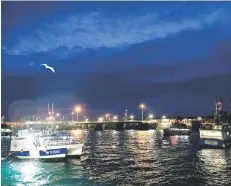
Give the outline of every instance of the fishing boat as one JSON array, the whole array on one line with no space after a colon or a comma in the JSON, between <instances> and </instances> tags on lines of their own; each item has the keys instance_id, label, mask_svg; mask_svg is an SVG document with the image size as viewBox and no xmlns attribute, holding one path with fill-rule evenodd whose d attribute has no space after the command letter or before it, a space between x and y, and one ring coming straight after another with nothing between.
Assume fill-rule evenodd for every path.
<instances>
[{"instance_id":1,"label":"fishing boat","mask_svg":"<svg viewBox=\"0 0 231 186\"><path fill-rule=\"evenodd\" d=\"M67 149L66 146L47 146L40 143L41 141L38 134L31 133L29 130L19 130L17 136L12 137L9 156L10 155L11 155L20 159L56 159L65 158L67 153Z\"/></svg>"},{"instance_id":2,"label":"fishing boat","mask_svg":"<svg viewBox=\"0 0 231 186\"><path fill-rule=\"evenodd\" d=\"M229 123L223 123L219 125L218 125L214 123L203 123L201 124L200 133L200 140L199 142L200 146L205 147L212 147L225 148L230 146L231 144L231 124Z\"/></svg>"},{"instance_id":3,"label":"fishing boat","mask_svg":"<svg viewBox=\"0 0 231 186\"><path fill-rule=\"evenodd\" d=\"M225 148L230 146L231 144L231 123L229 113L227 116L229 117L224 117L223 104L223 102L221 98L220 98L213 102L213 113L214 121L211 123L201 123L200 130L200 140L199 142L200 146L207 147L212 147Z\"/></svg>"},{"instance_id":4,"label":"fishing boat","mask_svg":"<svg viewBox=\"0 0 231 186\"><path fill-rule=\"evenodd\" d=\"M187 125L183 124L173 124L171 125L167 128L163 129L163 133L164 131L163 135L166 136L182 135L190 135L191 130Z\"/></svg>"},{"instance_id":5,"label":"fishing boat","mask_svg":"<svg viewBox=\"0 0 231 186\"><path fill-rule=\"evenodd\" d=\"M17 136L12 137L10 149L10 155L11 155L20 159L60 159L68 157L79 156L81 156L83 151L83 144L79 143L77 143L72 137L71 139L71 135L49 134L49 132L44 134L44 131L36 131L25 129L27 130L19 130Z\"/></svg>"}]
</instances>

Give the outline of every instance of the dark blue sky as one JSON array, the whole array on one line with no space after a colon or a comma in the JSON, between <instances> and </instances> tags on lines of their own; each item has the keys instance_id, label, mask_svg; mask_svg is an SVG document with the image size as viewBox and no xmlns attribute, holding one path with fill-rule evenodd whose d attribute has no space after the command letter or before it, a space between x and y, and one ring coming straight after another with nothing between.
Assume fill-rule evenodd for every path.
<instances>
[{"instance_id":1,"label":"dark blue sky","mask_svg":"<svg viewBox=\"0 0 231 186\"><path fill-rule=\"evenodd\" d=\"M148 112L153 112L159 115L163 114L172 115L210 115L212 102L217 96L223 97L226 109L228 109L228 100L231 96L231 2L225 2L100 2L2 2L2 111L4 115L8 114L12 120L29 112L34 113L38 108L46 107L47 101L54 101L58 108L70 108L76 103L81 103L87 105L87 112L93 115L108 112L116 113L122 115L126 109L133 113L139 113L138 106L141 101L149 106ZM39 66L45 62L56 70L55 74ZM30 109L20 109L27 107Z\"/></svg>"}]
</instances>

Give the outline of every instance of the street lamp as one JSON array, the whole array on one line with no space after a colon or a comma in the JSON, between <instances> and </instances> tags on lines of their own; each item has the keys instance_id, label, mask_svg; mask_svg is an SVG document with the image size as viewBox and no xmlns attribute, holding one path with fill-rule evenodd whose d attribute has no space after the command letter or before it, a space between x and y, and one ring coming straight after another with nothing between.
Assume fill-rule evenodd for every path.
<instances>
[{"instance_id":1,"label":"street lamp","mask_svg":"<svg viewBox=\"0 0 231 186\"><path fill-rule=\"evenodd\" d=\"M115 116L114 115L113 120L117 120L118 118L119 117Z\"/></svg>"},{"instance_id":2,"label":"street lamp","mask_svg":"<svg viewBox=\"0 0 231 186\"><path fill-rule=\"evenodd\" d=\"M81 111L81 107L79 106L78 105L75 109L75 110L77 114L76 116L77 118L76 118L78 122L78 113Z\"/></svg>"},{"instance_id":3,"label":"street lamp","mask_svg":"<svg viewBox=\"0 0 231 186\"><path fill-rule=\"evenodd\" d=\"M203 119L200 117L196 118L200 121Z\"/></svg>"},{"instance_id":4,"label":"street lamp","mask_svg":"<svg viewBox=\"0 0 231 186\"><path fill-rule=\"evenodd\" d=\"M131 114L130 119L133 120L134 118L133 114L132 116Z\"/></svg>"},{"instance_id":5,"label":"street lamp","mask_svg":"<svg viewBox=\"0 0 231 186\"><path fill-rule=\"evenodd\" d=\"M97 121L102 122L103 121L103 117L101 117L97 119L99 120Z\"/></svg>"},{"instance_id":6,"label":"street lamp","mask_svg":"<svg viewBox=\"0 0 231 186\"><path fill-rule=\"evenodd\" d=\"M150 114L149 117L151 120L153 118L153 114Z\"/></svg>"},{"instance_id":7,"label":"street lamp","mask_svg":"<svg viewBox=\"0 0 231 186\"><path fill-rule=\"evenodd\" d=\"M125 119L127 122L128 116L128 110L126 108L125 113Z\"/></svg>"},{"instance_id":8,"label":"street lamp","mask_svg":"<svg viewBox=\"0 0 231 186\"><path fill-rule=\"evenodd\" d=\"M143 111L145 107L145 105L143 104L141 104L140 107L142 111L142 122L143 120Z\"/></svg>"},{"instance_id":9,"label":"street lamp","mask_svg":"<svg viewBox=\"0 0 231 186\"><path fill-rule=\"evenodd\" d=\"M106 121L110 121L110 118L111 114L107 114L105 115L106 119L105 117Z\"/></svg>"},{"instance_id":10,"label":"street lamp","mask_svg":"<svg viewBox=\"0 0 231 186\"><path fill-rule=\"evenodd\" d=\"M166 119L166 116L164 115L163 114L162 119Z\"/></svg>"},{"instance_id":11,"label":"street lamp","mask_svg":"<svg viewBox=\"0 0 231 186\"><path fill-rule=\"evenodd\" d=\"M61 115L58 113L56 113L57 120L60 120L57 118Z\"/></svg>"}]
</instances>

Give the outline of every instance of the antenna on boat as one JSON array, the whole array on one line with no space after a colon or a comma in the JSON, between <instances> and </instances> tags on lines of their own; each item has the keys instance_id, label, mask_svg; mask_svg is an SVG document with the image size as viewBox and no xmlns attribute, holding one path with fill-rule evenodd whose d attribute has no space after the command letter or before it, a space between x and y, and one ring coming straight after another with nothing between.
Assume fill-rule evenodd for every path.
<instances>
[{"instance_id":1,"label":"antenna on boat","mask_svg":"<svg viewBox=\"0 0 231 186\"><path fill-rule=\"evenodd\" d=\"M48 105L48 115L50 111L49 106L49 102Z\"/></svg>"}]
</instances>

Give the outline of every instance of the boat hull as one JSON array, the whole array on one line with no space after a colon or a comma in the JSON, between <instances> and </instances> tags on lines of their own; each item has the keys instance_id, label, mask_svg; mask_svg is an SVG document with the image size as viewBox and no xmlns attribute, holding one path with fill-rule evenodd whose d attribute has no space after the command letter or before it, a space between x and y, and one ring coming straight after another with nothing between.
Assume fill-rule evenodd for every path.
<instances>
[{"instance_id":1,"label":"boat hull","mask_svg":"<svg viewBox=\"0 0 231 186\"><path fill-rule=\"evenodd\" d=\"M59 146L55 147L42 148L33 148L29 150L15 150L14 152L12 149L10 153L13 154L11 155L19 159L61 159L66 157L67 153L67 148L65 147L58 147Z\"/></svg>"},{"instance_id":2,"label":"boat hull","mask_svg":"<svg viewBox=\"0 0 231 186\"><path fill-rule=\"evenodd\" d=\"M200 138L199 142L200 146L205 147L225 148L230 146L231 142L231 139L229 135L229 132L224 132L216 129L212 130L201 129L200 132ZM228 133L228 135L226 134Z\"/></svg>"},{"instance_id":3,"label":"boat hull","mask_svg":"<svg viewBox=\"0 0 231 186\"><path fill-rule=\"evenodd\" d=\"M205 146L210 147L212 147L225 148L226 146L224 142L225 141L221 139L207 138L200 138L199 142L200 146L207 147Z\"/></svg>"},{"instance_id":4,"label":"boat hull","mask_svg":"<svg viewBox=\"0 0 231 186\"><path fill-rule=\"evenodd\" d=\"M67 151L67 157L80 157L82 155L83 151L84 144L69 144L71 145L66 145Z\"/></svg>"},{"instance_id":5,"label":"boat hull","mask_svg":"<svg viewBox=\"0 0 231 186\"><path fill-rule=\"evenodd\" d=\"M200 138L199 142L200 146L205 147L209 147L222 148L226 148L230 146L231 146L231 140L216 139L214 138Z\"/></svg>"},{"instance_id":6,"label":"boat hull","mask_svg":"<svg viewBox=\"0 0 231 186\"><path fill-rule=\"evenodd\" d=\"M190 135L190 130L173 130L166 129L162 130L164 131L163 135L166 136L182 135Z\"/></svg>"}]
</instances>

